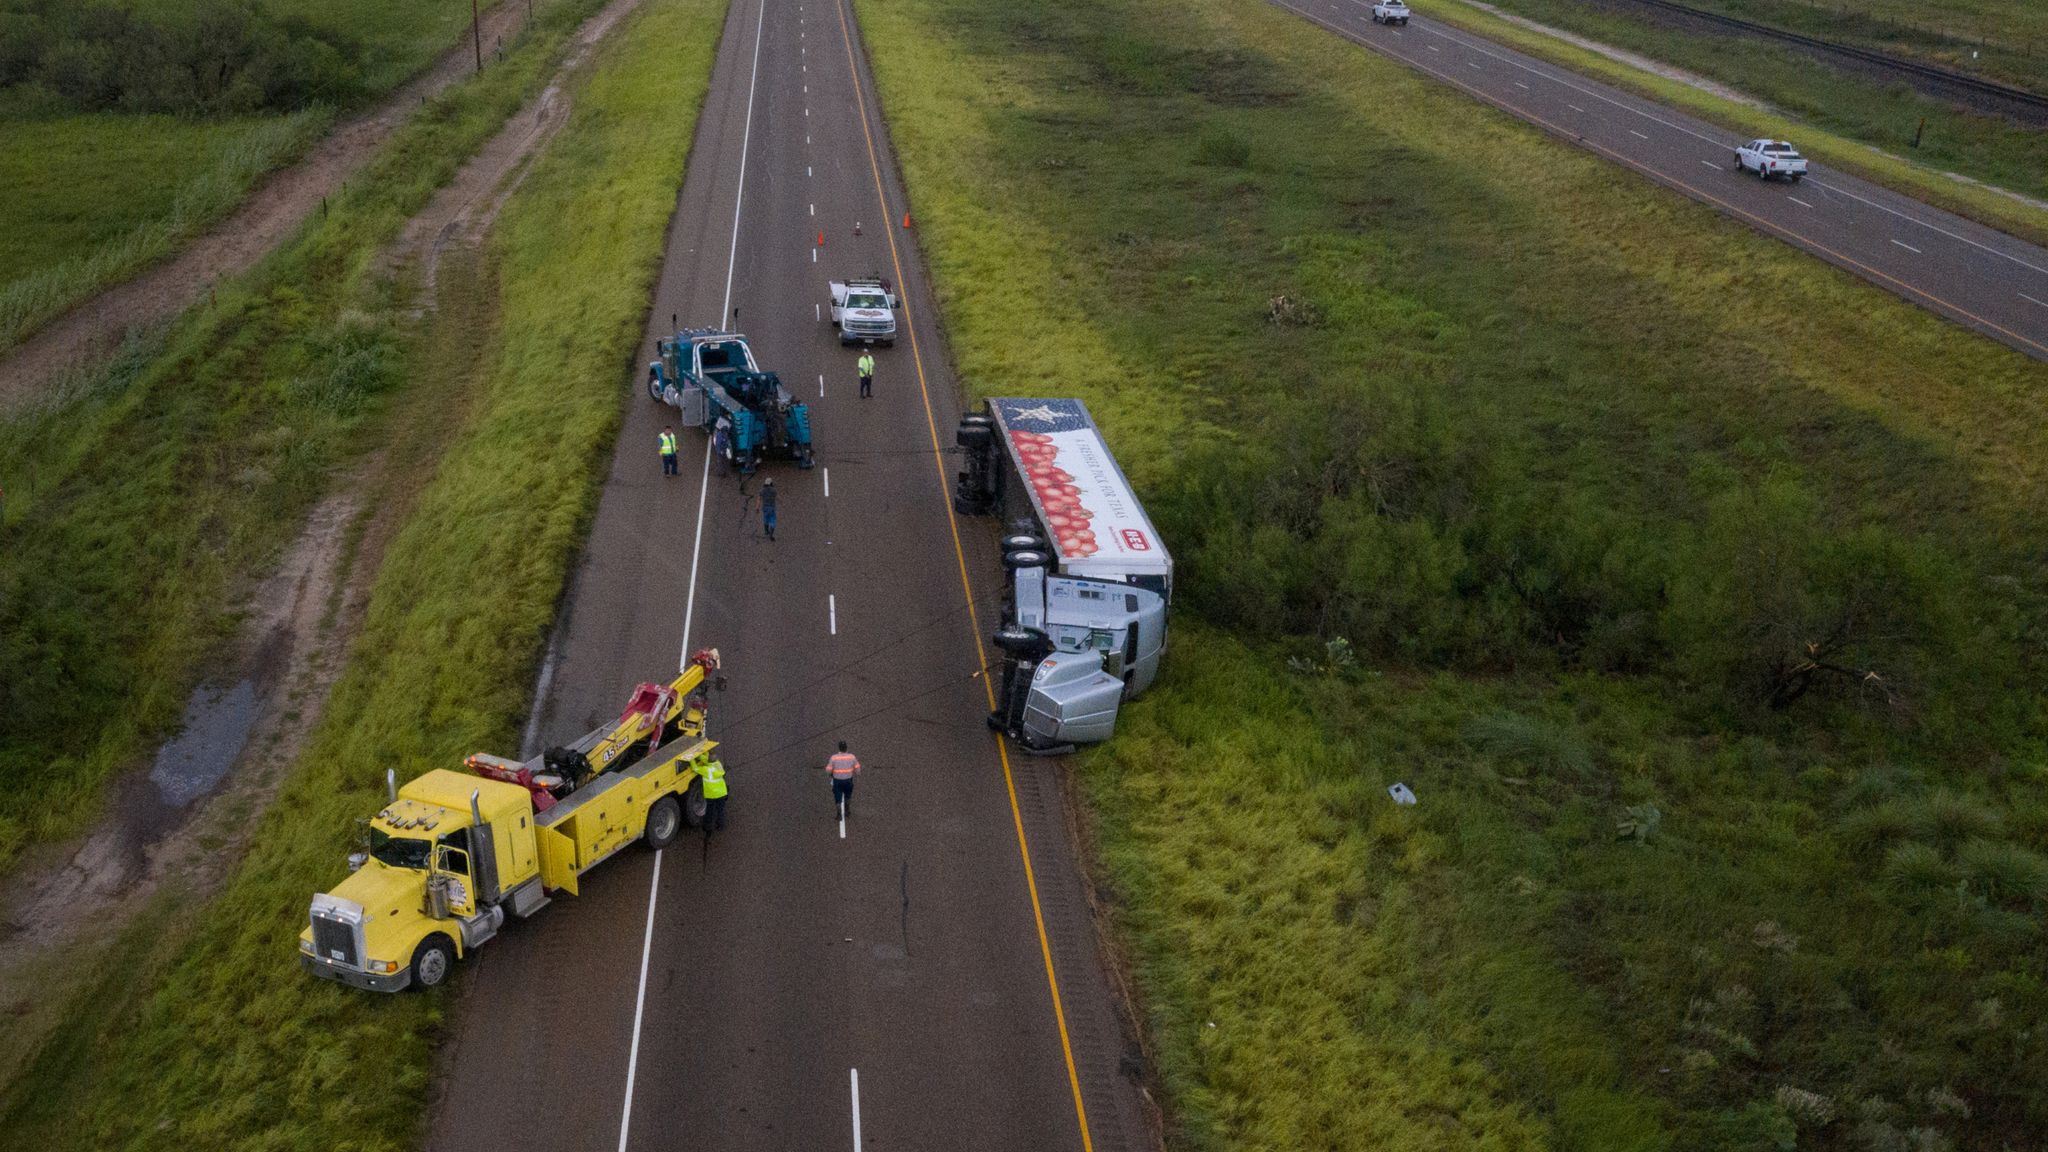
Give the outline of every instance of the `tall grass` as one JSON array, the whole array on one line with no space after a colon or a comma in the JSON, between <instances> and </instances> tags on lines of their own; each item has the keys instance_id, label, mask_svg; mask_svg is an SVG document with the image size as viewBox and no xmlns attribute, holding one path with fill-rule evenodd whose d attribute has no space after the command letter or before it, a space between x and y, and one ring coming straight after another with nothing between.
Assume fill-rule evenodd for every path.
<instances>
[{"instance_id":1,"label":"tall grass","mask_svg":"<svg viewBox=\"0 0 2048 1152\"><path fill-rule=\"evenodd\" d=\"M1839 42L1861 45L2048 92L2048 12L2027 0L1959 0L1936 9L1913 0L1691 0L1689 5Z\"/></svg>"},{"instance_id":2,"label":"tall grass","mask_svg":"<svg viewBox=\"0 0 2048 1152\"><path fill-rule=\"evenodd\" d=\"M0 151L11 157L6 166L33 165L36 189L24 189L0 210L29 251L10 252L0 290L0 352L88 296L152 264L227 215L263 176L297 156L333 122L329 110L308 110L278 117L225 123L187 125L157 117L99 117L0 126ZM182 142L173 156L164 155L162 136L167 132Z\"/></svg>"},{"instance_id":3,"label":"tall grass","mask_svg":"<svg viewBox=\"0 0 2048 1152\"><path fill-rule=\"evenodd\" d=\"M1178 556L1176 643L1165 678L1081 767L1183 1147L1668 1148L2023 1146L2048 1120L2036 864L2048 831L2038 519L2044 504L2040 366L1345 43L1269 6L1222 0L1002 3L997 0L858 0L960 374L972 394L1078 394L1092 406ZM1422 797L1411 809L1386 796L1397 780ZM1342 637L1360 664L1322 658Z\"/></svg>"},{"instance_id":4,"label":"tall grass","mask_svg":"<svg viewBox=\"0 0 2048 1152\"><path fill-rule=\"evenodd\" d=\"M550 8L529 49L422 108L309 232L182 323L159 358L138 375L0 420L0 484L7 491L5 549L0 551L0 769L32 785L0 794L0 870L28 844L72 834L93 817L103 782L175 726L188 693L233 626L229 596L272 558L326 482L327 472L361 446L353 439L396 382L403 323L394 313L396 287L374 274L373 257L456 169L542 83L573 24L596 0L567 0ZM334 374L352 356L346 379Z\"/></svg>"},{"instance_id":5,"label":"tall grass","mask_svg":"<svg viewBox=\"0 0 2048 1152\"><path fill-rule=\"evenodd\" d=\"M491 243L496 318L469 373L478 386L468 417L384 558L364 629L307 753L292 770L244 865L217 902L199 912L156 978L135 987L114 978L85 996L80 1029L64 1030L0 1101L0 1144L59 1149L171 1144L212 1148L408 1148L416 1145L442 1000L432 997L375 997L313 979L297 970L294 942L310 893L333 882L354 819L377 806L385 768L411 774L515 737L543 634L596 498L646 304L725 11L714 0L648 0L573 92L572 118L506 206ZM562 245L561 220L579 221L577 244Z\"/></svg>"}]
</instances>

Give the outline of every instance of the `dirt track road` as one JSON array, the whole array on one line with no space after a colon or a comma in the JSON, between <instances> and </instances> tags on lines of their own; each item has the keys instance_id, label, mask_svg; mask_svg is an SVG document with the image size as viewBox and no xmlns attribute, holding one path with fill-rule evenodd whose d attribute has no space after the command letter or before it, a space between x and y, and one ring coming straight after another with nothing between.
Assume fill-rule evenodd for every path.
<instances>
[{"instance_id":1,"label":"dirt track road","mask_svg":"<svg viewBox=\"0 0 2048 1152\"><path fill-rule=\"evenodd\" d=\"M217 281L246 271L299 229L325 198L334 195L423 102L474 71L474 43L467 37L374 109L342 121L297 162L268 177L224 222L189 243L166 261L77 305L0 357L0 411L32 399L51 384L116 347L131 333L172 319L201 298ZM485 49L511 38L528 19L524 4L497 3L481 17Z\"/></svg>"}]
</instances>

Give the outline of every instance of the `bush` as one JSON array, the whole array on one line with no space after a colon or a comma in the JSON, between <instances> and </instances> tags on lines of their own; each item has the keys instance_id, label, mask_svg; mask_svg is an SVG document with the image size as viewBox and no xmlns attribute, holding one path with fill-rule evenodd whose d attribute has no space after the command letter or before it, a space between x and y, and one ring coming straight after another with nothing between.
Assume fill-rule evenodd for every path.
<instances>
[{"instance_id":1,"label":"bush","mask_svg":"<svg viewBox=\"0 0 2048 1152\"><path fill-rule=\"evenodd\" d=\"M60 0L0 0L0 105L17 110L55 105L71 110L219 114L293 110L315 103L346 103L363 95L360 48L295 19L274 17L255 0L196 0L168 11L141 13L100 0L77 5Z\"/></svg>"}]
</instances>

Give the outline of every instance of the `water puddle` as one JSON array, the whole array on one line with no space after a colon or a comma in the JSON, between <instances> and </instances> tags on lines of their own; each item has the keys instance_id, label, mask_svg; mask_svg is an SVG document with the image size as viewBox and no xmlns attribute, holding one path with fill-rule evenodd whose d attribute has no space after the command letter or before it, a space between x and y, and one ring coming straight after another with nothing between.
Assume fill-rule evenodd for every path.
<instances>
[{"instance_id":1,"label":"water puddle","mask_svg":"<svg viewBox=\"0 0 2048 1152\"><path fill-rule=\"evenodd\" d=\"M155 785L162 802L172 809L182 809L209 793L222 779L243 750L259 710L255 680L246 678L229 687L200 687L187 702L181 734L161 747L148 774Z\"/></svg>"}]
</instances>

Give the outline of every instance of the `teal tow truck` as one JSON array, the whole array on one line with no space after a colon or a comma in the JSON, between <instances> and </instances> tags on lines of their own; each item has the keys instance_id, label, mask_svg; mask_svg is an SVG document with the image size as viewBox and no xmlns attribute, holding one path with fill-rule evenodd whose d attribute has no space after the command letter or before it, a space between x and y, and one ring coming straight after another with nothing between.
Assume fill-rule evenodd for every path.
<instances>
[{"instance_id":1,"label":"teal tow truck","mask_svg":"<svg viewBox=\"0 0 2048 1152\"><path fill-rule=\"evenodd\" d=\"M682 423L702 428L712 438L713 449L746 475L770 458L793 460L802 470L813 467L812 429L807 405L795 399L774 373L761 370L743 333L710 329L682 329L672 338L657 341L658 359L649 364L647 386L652 399L679 409Z\"/></svg>"}]
</instances>

